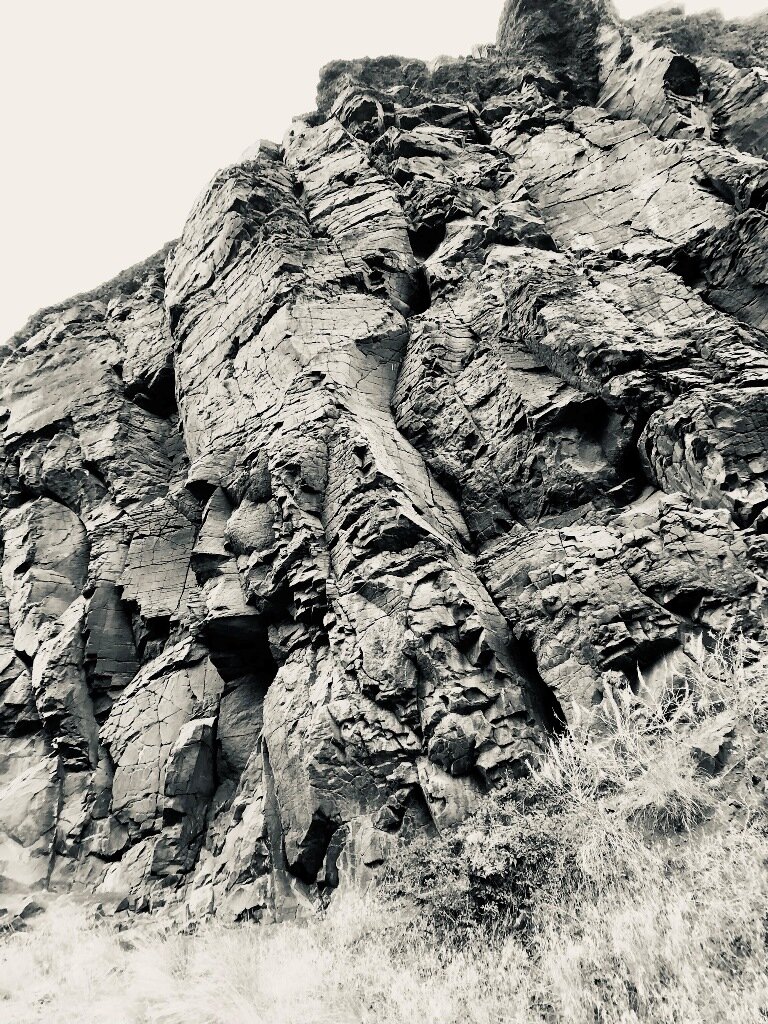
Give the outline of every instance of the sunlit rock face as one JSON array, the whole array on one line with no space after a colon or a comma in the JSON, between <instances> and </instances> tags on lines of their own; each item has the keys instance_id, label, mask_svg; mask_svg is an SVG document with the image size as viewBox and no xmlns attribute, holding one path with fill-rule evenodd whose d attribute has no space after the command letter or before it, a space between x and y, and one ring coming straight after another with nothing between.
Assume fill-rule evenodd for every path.
<instances>
[{"instance_id":1,"label":"sunlit rock face","mask_svg":"<svg viewBox=\"0 0 768 1024\"><path fill-rule=\"evenodd\" d=\"M93 293L38 315L2 348L2 557L0 591L0 890L77 889L130 907L270 920L312 911L340 890L372 880L400 841L460 821L485 793L534 766L554 730L591 719L606 697L731 632L764 641L768 472L768 165L763 158L765 109L762 76L713 57L697 60L632 34L603 3L507 1L496 45L429 65L399 58L337 62L322 72L316 112L295 121L281 144L261 143L211 181L172 247Z\"/></svg>"}]
</instances>

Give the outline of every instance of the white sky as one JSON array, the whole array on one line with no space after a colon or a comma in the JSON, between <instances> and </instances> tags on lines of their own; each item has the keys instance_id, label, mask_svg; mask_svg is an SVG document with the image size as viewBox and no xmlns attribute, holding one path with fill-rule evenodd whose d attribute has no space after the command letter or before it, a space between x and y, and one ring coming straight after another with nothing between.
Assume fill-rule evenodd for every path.
<instances>
[{"instance_id":1,"label":"white sky","mask_svg":"<svg viewBox=\"0 0 768 1024\"><path fill-rule=\"evenodd\" d=\"M217 168L234 161L251 142L261 137L281 139L293 115L312 109L319 67L331 59L395 53L428 59L437 55L467 53L474 43L494 40L501 0L0 0L0 132L6 148L0 166L0 340L7 338L36 309L97 285L178 235L194 199ZM746 16L768 6L768 0L725 0L728 16ZM624 17L657 5L651 0L617 0ZM717 0L688 0L688 11L711 9Z\"/></svg>"}]
</instances>

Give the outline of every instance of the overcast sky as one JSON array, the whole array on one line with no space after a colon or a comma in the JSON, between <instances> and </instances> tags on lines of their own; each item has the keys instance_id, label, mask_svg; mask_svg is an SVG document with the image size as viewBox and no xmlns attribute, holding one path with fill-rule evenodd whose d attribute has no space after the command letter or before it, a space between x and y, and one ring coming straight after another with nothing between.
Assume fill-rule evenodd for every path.
<instances>
[{"instance_id":1,"label":"overcast sky","mask_svg":"<svg viewBox=\"0 0 768 1024\"><path fill-rule=\"evenodd\" d=\"M36 309L92 287L148 255L179 234L190 205L216 169L231 162L256 138L281 139L293 115L313 108L318 69L331 59L395 53L423 58L468 52L474 43L492 41L503 0L197 0L0 0L0 115L4 154L0 166L0 340L7 338ZM747 15L768 7L768 0L727 0L728 15ZM623 17L657 5L647 0L617 0ZM713 2L689 0L688 11L712 8Z\"/></svg>"}]
</instances>

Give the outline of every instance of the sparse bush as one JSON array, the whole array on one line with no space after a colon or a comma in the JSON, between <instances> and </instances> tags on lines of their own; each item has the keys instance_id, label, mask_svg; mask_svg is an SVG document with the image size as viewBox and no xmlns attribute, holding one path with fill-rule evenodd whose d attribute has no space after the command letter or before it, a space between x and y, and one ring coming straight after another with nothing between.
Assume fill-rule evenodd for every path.
<instances>
[{"instance_id":1,"label":"sparse bush","mask_svg":"<svg viewBox=\"0 0 768 1024\"><path fill-rule=\"evenodd\" d=\"M574 858L563 842L561 816L550 801L535 798L527 804L521 787L519 791L492 799L464 823L435 839L422 837L400 850L388 866L384 886L385 895L410 901L420 909L422 923L434 928L442 940L466 941L466 932L480 930L490 934L514 930L525 932L531 928L533 904L537 893L575 869Z\"/></svg>"},{"instance_id":2,"label":"sparse bush","mask_svg":"<svg viewBox=\"0 0 768 1024\"><path fill-rule=\"evenodd\" d=\"M388 865L382 892L391 898L402 899L418 908L417 927L434 929L441 941L464 943L468 933L480 932L489 937L512 933L528 944L541 925L542 907L548 913L576 892L594 899L642 868L643 858L625 822L606 807L575 800L568 791L536 777L515 783L509 790L488 799L477 813L435 839L419 838L396 854Z\"/></svg>"},{"instance_id":3,"label":"sparse bush","mask_svg":"<svg viewBox=\"0 0 768 1024\"><path fill-rule=\"evenodd\" d=\"M766 23L768 19L764 11L746 19L726 19L717 9L685 15L685 4L670 7L660 6L632 19L628 23L631 30L652 41L661 41L666 45L685 54L695 56L724 58L739 67L766 66L768 62L768 46L766 42ZM727 4L721 4L722 9L728 14Z\"/></svg>"}]
</instances>

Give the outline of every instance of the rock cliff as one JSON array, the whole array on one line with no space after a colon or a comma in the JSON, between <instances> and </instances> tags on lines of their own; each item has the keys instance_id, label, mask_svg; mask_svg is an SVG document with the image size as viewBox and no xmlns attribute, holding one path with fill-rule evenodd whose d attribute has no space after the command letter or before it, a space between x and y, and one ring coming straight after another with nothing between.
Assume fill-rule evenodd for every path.
<instances>
[{"instance_id":1,"label":"rock cliff","mask_svg":"<svg viewBox=\"0 0 768 1024\"><path fill-rule=\"evenodd\" d=\"M689 57L631 31L599 0L507 0L496 45L478 47L472 57L424 63L392 57L333 63L321 73L317 111L295 120L281 145L263 141L213 178L172 247L88 295L38 315L2 348L2 570L0 577L0 889L74 888L141 910L164 906L234 919L284 917L308 911L338 888L367 881L402 839L459 820L487 790L534 764L552 732L593 714L608 693L684 667L692 649L737 632L756 650L765 640L768 507L768 76L713 55Z\"/></svg>"}]
</instances>

